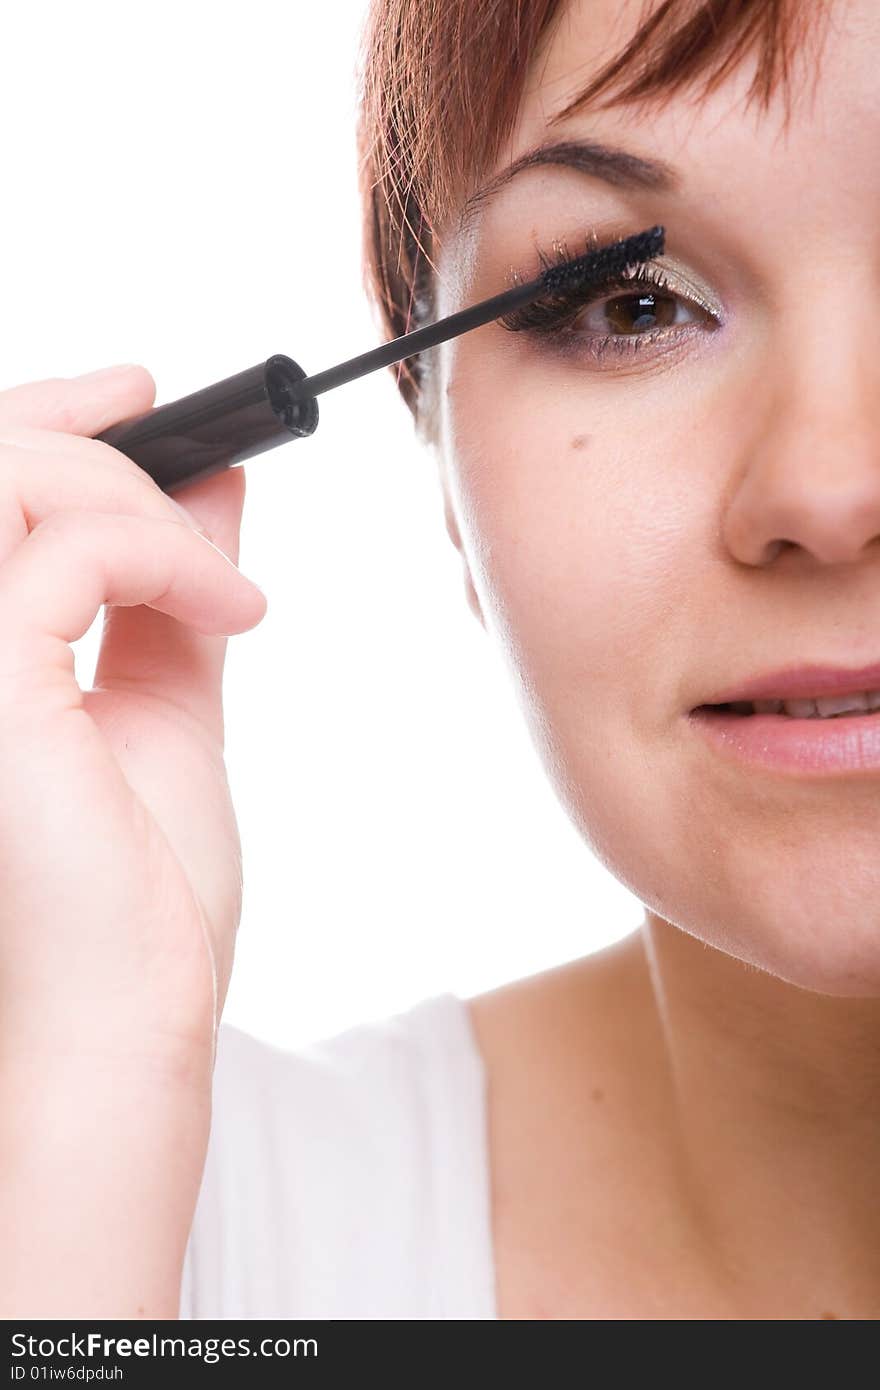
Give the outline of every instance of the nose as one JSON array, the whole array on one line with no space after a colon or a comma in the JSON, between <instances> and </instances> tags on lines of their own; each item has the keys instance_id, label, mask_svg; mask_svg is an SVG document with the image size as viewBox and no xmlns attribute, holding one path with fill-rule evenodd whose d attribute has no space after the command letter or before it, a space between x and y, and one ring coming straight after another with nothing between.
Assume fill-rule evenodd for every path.
<instances>
[{"instance_id":1,"label":"nose","mask_svg":"<svg viewBox=\"0 0 880 1390\"><path fill-rule=\"evenodd\" d=\"M771 375L769 391L755 390L747 440L738 459L736 482L725 507L721 534L730 553L743 564L766 567L785 551L796 550L803 565L851 565L879 551L880 533L880 385L876 363L867 350L855 319L842 314L838 301L836 321L821 315L813 321L811 336L789 351ZM833 325L823 343L815 324Z\"/></svg>"}]
</instances>

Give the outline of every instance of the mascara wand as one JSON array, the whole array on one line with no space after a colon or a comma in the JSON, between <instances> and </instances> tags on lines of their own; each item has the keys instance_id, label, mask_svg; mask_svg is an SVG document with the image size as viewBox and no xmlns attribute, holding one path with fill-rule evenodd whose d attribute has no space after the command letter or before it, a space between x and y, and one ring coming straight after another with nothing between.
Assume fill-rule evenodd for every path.
<instances>
[{"instance_id":1,"label":"mascara wand","mask_svg":"<svg viewBox=\"0 0 880 1390\"><path fill-rule=\"evenodd\" d=\"M575 288L585 290L663 253L665 228L657 226L546 270L538 277L309 377L293 359L279 353L242 372L174 401L112 426L95 437L115 447L144 469L165 492L220 471L293 439L312 435L319 421L316 396L383 367L419 353L505 315L537 299Z\"/></svg>"}]
</instances>

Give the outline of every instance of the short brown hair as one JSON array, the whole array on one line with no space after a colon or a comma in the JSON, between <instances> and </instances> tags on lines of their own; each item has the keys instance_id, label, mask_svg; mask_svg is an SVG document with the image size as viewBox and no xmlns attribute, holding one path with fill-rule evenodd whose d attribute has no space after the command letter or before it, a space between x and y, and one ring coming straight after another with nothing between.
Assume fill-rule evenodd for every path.
<instances>
[{"instance_id":1,"label":"short brown hair","mask_svg":"<svg viewBox=\"0 0 880 1390\"><path fill-rule=\"evenodd\" d=\"M378 311L383 337L394 338L436 317L434 295L435 228L443 225L473 184L494 162L514 123L531 59L565 9L561 0L372 0L361 36L357 140L363 221L363 270L365 290ZM708 72L703 92L708 95L756 45L759 63L747 97L766 106L782 81L787 119L791 49L806 36L808 19L824 8L820 0L650 0L641 23L628 43L565 108L566 117L611 89L604 104L643 102L680 89L702 71ZM418 419L423 375L423 358L415 356L393 367L403 399Z\"/></svg>"}]
</instances>

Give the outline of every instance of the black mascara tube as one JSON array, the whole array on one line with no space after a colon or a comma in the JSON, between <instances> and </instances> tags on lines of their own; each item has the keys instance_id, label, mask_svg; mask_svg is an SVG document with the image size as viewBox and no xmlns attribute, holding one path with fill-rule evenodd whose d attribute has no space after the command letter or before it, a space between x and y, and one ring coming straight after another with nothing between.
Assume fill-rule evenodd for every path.
<instances>
[{"instance_id":1,"label":"black mascara tube","mask_svg":"<svg viewBox=\"0 0 880 1390\"><path fill-rule=\"evenodd\" d=\"M312 435L319 421L317 395L412 356L493 321L538 298L584 292L618 277L630 265L637 266L664 252L665 229L659 225L605 247L595 248L571 261L549 267L533 281L512 288L308 377L294 360L280 353L249 369L182 398L110 427L96 438L115 447L144 469L166 494L196 478L205 477L293 439Z\"/></svg>"},{"instance_id":2,"label":"black mascara tube","mask_svg":"<svg viewBox=\"0 0 880 1390\"><path fill-rule=\"evenodd\" d=\"M146 471L166 494L190 481L211 475L292 439L310 436L316 429L320 415L315 397L294 398L292 385L307 375L292 358L278 353L258 365L109 428L96 437L120 450Z\"/></svg>"}]
</instances>

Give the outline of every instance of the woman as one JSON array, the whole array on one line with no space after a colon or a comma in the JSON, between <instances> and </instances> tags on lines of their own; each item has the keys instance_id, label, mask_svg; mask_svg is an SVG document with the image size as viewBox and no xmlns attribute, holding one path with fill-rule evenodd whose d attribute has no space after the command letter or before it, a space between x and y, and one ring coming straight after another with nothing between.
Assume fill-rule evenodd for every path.
<instances>
[{"instance_id":1,"label":"woman","mask_svg":"<svg viewBox=\"0 0 880 1390\"><path fill-rule=\"evenodd\" d=\"M449 534L461 554L469 605L502 648L550 779L590 848L646 906L642 927L615 947L465 1001L445 995L290 1055L223 1026L213 1055L240 902L233 814L223 792L220 684L225 637L259 622L266 602L234 568L244 484L239 468L184 493L215 545L170 521L169 500L114 451L86 437L152 403L154 384L140 367L96 381L36 383L3 396L3 460L12 480L1 571L3 783L17 788L0 826L4 851L2 1094L11 1177L0 1198L13 1253L1 1273L5 1315L190 1317L759 1318L876 1317L880 1304L876 1175L880 1153L880 946L875 795L880 739L870 720L880 675L874 578L880 522L880 413L873 336L878 257L879 15L871 0L811 4L505 0L376 0L365 33L361 138L367 279L390 335L499 291L511 273L536 273L542 258L663 223L667 253L640 284L582 306L563 322L484 326L397 370L401 391L442 474ZM93 692L77 691L66 644L85 631L103 601L111 606Z\"/></svg>"}]
</instances>

